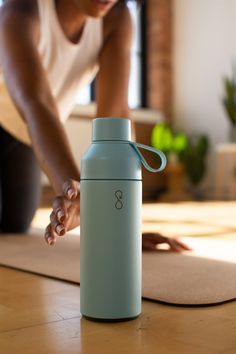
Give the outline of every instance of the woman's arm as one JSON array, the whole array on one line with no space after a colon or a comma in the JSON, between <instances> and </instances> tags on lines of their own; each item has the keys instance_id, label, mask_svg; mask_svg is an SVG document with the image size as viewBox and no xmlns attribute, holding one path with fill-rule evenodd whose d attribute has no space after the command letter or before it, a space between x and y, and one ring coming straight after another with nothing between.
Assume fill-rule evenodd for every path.
<instances>
[{"instance_id":1,"label":"woman's arm","mask_svg":"<svg viewBox=\"0 0 236 354\"><path fill-rule=\"evenodd\" d=\"M99 59L99 71L96 83L97 113L96 117L113 117L128 118L130 114L128 106L128 89L130 74L130 59L132 39L132 24L130 12L124 3L118 3L104 19L104 26L103 30L104 40L104 45L101 51Z\"/></svg>"},{"instance_id":2,"label":"woman's arm","mask_svg":"<svg viewBox=\"0 0 236 354\"><path fill-rule=\"evenodd\" d=\"M128 92L130 76L131 47L132 43L133 27L131 15L125 3L119 2L106 17L104 20L104 34L105 42L100 54L99 60L100 68L96 82L97 110L96 117L107 117L130 118L130 112L128 104ZM135 127L132 121L132 139L135 140Z\"/></svg>"},{"instance_id":3,"label":"woman's arm","mask_svg":"<svg viewBox=\"0 0 236 354\"><path fill-rule=\"evenodd\" d=\"M56 105L48 83L46 74L41 62L37 49L37 44L39 33L39 27L37 9L37 1L27 0L13 0L1 7L0 16L0 60L7 87L14 103L22 118L26 122L36 156L43 170L49 178L56 193L62 195L64 182L70 178L79 180L79 172L73 158L64 129L60 121Z\"/></svg>"}]
</instances>

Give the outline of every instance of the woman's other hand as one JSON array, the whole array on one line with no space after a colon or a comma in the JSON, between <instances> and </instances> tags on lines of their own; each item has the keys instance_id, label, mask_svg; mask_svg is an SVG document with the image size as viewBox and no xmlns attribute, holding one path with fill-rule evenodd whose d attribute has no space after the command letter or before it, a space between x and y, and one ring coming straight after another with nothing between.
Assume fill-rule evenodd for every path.
<instances>
[{"instance_id":1,"label":"woman's other hand","mask_svg":"<svg viewBox=\"0 0 236 354\"><path fill-rule=\"evenodd\" d=\"M72 179L68 179L63 186L63 195L55 198L53 202L53 210L50 216L50 224L46 227L45 232L45 239L48 244L53 245L56 241L57 236L65 236L66 232L71 230L75 228L80 225L80 187L79 182Z\"/></svg>"},{"instance_id":2,"label":"woman's other hand","mask_svg":"<svg viewBox=\"0 0 236 354\"><path fill-rule=\"evenodd\" d=\"M189 246L178 240L174 238L165 237L158 233L143 233L142 238L142 247L143 251L156 251L158 250L157 246L161 244L167 244L169 248L169 251L179 252L188 250L188 251L192 250Z\"/></svg>"}]
</instances>

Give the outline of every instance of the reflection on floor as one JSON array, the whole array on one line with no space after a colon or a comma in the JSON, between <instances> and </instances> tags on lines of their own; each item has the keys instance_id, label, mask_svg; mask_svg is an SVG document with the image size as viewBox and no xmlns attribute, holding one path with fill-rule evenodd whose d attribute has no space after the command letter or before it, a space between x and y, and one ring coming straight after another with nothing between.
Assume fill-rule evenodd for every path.
<instances>
[{"instance_id":1,"label":"reflection on floor","mask_svg":"<svg viewBox=\"0 0 236 354\"><path fill-rule=\"evenodd\" d=\"M143 229L146 231L158 231L168 235L169 236L181 236L211 237L211 236L215 237L231 239L236 239L236 202L220 202L211 201L207 202L184 202L164 204L144 204L143 209Z\"/></svg>"}]
</instances>

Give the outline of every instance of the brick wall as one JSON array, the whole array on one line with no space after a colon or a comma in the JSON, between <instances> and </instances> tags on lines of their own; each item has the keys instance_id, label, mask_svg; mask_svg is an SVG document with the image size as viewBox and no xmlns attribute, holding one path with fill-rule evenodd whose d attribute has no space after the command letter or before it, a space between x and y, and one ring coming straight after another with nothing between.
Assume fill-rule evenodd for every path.
<instances>
[{"instance_id":1,"label":"brick wall","mask_svg":"<svg viewBox=\"0 0 236 354\"><path fill-rule=\"evenodd\" d=\"M144 0L146 3L146 33L147 63L147 103L150 108L157 109L163 112L167 119L171 119L172 103L172 69L171 65L172 47L172 0Z\"/></svg>"}]
</instances>

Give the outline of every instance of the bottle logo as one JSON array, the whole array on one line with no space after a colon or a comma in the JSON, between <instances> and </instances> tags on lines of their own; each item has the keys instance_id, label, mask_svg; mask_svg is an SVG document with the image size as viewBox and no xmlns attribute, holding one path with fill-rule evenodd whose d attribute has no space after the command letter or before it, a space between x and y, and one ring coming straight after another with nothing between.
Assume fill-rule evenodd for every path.
<instances>
[{"instance_id":1,"label":"bottle logo","mask_svg":"<svg viewBox=\"0 0 236 354\"><path fill-rule=\"evenodd\" d=\"M123 208L122 197L123 199L123 192L121 190L117 190L115 193L116 200L115 205L116 209L120 210L121 209Z\"/></svg>"}]
</instances>

